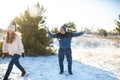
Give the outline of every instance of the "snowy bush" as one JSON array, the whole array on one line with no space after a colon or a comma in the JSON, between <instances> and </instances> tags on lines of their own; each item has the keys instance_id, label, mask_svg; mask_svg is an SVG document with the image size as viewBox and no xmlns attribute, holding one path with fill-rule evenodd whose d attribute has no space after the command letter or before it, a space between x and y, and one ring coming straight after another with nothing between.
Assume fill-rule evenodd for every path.
<instances>
[{"instance_id":1,"label":"snowy bush","mask_svg":"<svg viewBox=\"0 0 120 80\"><path fill-rule=\"evenodd\" d=\"M106 30L102 29L99 29L98 32L99 35L106 37L108 35Z\"/></svg>"}]
</instances>

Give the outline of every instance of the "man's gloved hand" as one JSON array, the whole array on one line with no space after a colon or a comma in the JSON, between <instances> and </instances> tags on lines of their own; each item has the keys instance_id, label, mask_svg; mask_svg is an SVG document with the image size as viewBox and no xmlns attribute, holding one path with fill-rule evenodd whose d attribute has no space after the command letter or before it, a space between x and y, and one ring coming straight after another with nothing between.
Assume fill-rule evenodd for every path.
<instances>
[{"instance_id":1,"label":"man's gloved hand","mask_svg":"<svg viewBox=\"0 0 120 80\"><path fill-rule=\"evenodd\" d=\"M45 25L45 29L48 33L49 30L50 29L46 26Z\"/></svg>"},{"instance_id":2,"label":"man's gloved hand","mask_svg":"<svg viewBox=\"0 0 120 80\"><path fill-rule=\"evenodd\" d=\"M91 32L87 29L86 28L83 32L87 34L87 33Z\"/></svg>"},{"instance_id":3,"label":"man's gloved hand","mask_svg":"<svg viewBox=\"0 0 120 80\"><path fill-rule=\"evenodd\" d=\"M22 53L22 57L25 57L25 53Z\"/></svg>"},{"instance_id":4,"label":"man's gloved hand","mask_svg":"<svg viewBox=\"0 0 120 80\"><path fill-rule=\"evenodd\" d=\"M8 55L10 54L8 53L2 53L2 59L3 59Z\"/></svg>"}]
</instances>

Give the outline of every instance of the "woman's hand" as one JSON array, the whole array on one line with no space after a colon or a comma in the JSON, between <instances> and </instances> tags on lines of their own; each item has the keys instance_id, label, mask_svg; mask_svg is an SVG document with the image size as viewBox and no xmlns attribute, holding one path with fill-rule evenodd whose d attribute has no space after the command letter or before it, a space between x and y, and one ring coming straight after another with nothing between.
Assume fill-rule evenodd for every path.
<instances>
[{"instance_id":1,"label":"woman's hand","mask_svg":"<svg viewBox=\"0 0 120 80\"><path fill-rule=\"evenodd\" d=\"M7 53L2 53L2 59L3 59L7 56L9 55L8 51Z\"/></svg>"}]
</instances>

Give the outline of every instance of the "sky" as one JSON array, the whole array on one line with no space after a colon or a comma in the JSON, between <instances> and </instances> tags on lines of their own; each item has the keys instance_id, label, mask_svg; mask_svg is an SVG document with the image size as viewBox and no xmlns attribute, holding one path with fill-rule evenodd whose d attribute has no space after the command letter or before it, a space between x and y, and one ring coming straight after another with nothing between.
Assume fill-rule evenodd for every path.
<instances>
[{"instance_id":1,"label":"sky","mask_svg":"<svg viewBox=\"0 0 120 80\"><path fill-rule=\"evenodd\" d=\"M1 0L0 3L0 11L1 9L0 18L0 28L6 29L10 22L12 20L17 16L18 16L26 10L28 6L31 6L37 3L38 2L43 5L43 6L46 10L45 15L47 17L46 22L48 27L49 26L51 28L55 27L57 24L59 27L61 26L65 23L69 22L74 22L76 25L78 29L84 28L95 29L101 29L101 28L105 29L109 31L114 29L116 27L115 22L115 20L118 20L118 16L120 13L120 0Z\"/></svg>"}]
</instances>

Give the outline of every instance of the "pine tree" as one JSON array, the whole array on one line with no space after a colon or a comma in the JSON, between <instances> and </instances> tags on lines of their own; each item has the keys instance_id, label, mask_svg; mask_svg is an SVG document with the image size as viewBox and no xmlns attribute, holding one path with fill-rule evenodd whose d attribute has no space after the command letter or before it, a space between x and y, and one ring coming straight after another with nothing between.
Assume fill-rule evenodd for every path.
<instances>
[{"instance_id":1,"label":"pine tree","mask_svg":"<svg viewBox=\"0 0 120 80\"><path fill-rule=\"evenodd\" d=\"M64 24L66 27L68 32L76 32L76 26L74 22L69 22ZM52 33L56 33L59 32L58 28L56 27L51 30Z\"/></svg>"},{"instance_id":2,"label":"pine tree","mask_svg":"<svg viewBox=\"0 0 120 80\"><path fill-rule=\"evenodd\" d=\"M116 26L115 31L117 31L120 35L120 14L119 16L119 21L116 21L117 28Z\"/></svg>"},{"instance_id":3,"label":"pine tree","mask_svg":"<svg viewBox=\"0 0 120 80\"><path fill-rule=\"evenodd\" d=\"M74 22L69 22L64 24L67 26L67 31L70 32L76 32L76 26Z\"/></svg>"},{"instance_id":4,"label":"pine tree","mask_svg":"<svg viewBox=\"0 0 120 80\"><path fill-rule=\"evenodd\" d=\"M58 33L59 32L57 27L54 28L50 31L53 33Z\"/></svg>"},{"instance_id":5,"label":"pine tree","mask_svg":"<svg viewBox=\"0 0 120 80\"><path fill-rule=\"evenodd\" d=\"M45 9L39 5L39 3L38 3L33 6L38 8L36 9L40 9L39 12L40 10L39 14L35 14L35 16L34 17L30 15L30 8L29 8L25 11L23 15L22 16L22 13L20 17L16 17L12 22L13 23L16 25L18 32L19 30L22 34L23 43L26 51L26 54L30 56L43 55L49 54L51 49L47 47L51 46L50 45L52 41L47 35L47 33L45 29L42 27L45 25L41 26L40 25L40 24L44 24L45 22L46 17L43 16L45 15L43 15L45 11Z\"/></svg>"}]
</instances>

